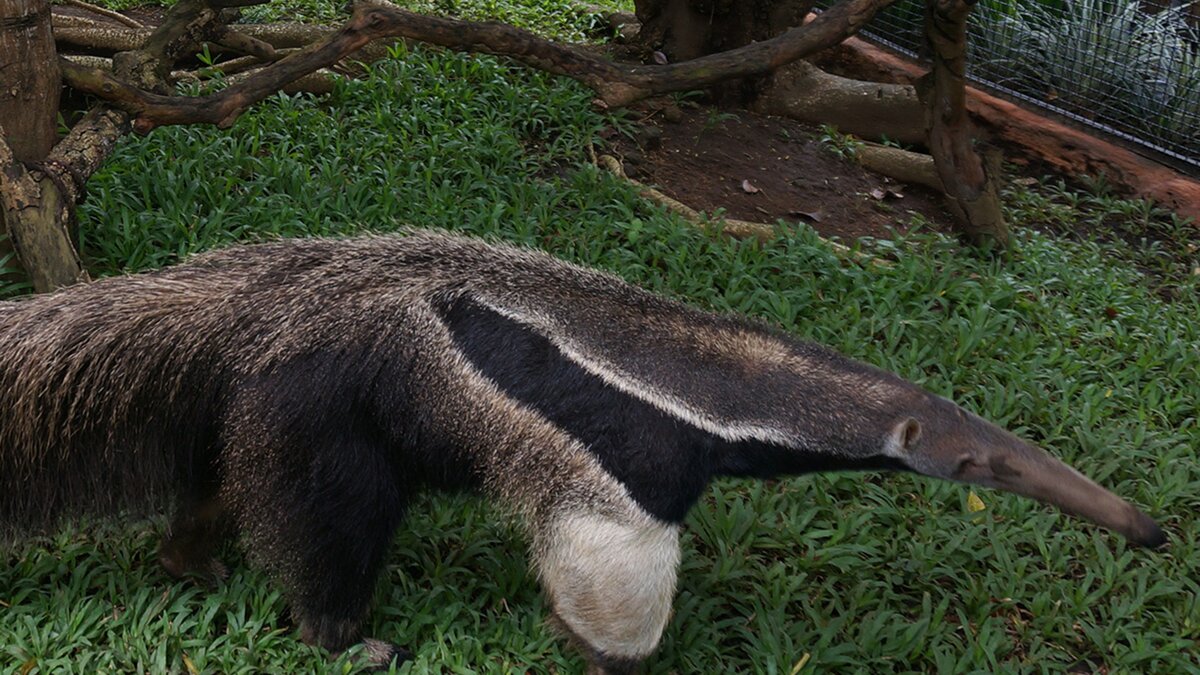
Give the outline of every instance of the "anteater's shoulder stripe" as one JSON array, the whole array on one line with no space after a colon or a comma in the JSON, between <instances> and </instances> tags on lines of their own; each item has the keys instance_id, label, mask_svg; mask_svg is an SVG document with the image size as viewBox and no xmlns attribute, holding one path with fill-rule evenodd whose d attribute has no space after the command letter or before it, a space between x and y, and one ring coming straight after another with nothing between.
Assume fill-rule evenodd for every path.
<instances>
[{"instance_id":1,"label":"anteater's shoulder stripe","mask_svg":"<svg viewBox=\"0 0 1200 675\"><path fill-rule=\"evenodd\" d=\"M793 441L781 430L754 424L723 420L625 370L605 355L590 351L586 345L558 329L553 319L533 312L503 306L493 300L483 297L475 299L484 307L533 330L547 339L567 358L588 372L602 379L605 383L674 417L727 441L757 440L770 443L788 444Z\"/></svg>"}]
</instances>

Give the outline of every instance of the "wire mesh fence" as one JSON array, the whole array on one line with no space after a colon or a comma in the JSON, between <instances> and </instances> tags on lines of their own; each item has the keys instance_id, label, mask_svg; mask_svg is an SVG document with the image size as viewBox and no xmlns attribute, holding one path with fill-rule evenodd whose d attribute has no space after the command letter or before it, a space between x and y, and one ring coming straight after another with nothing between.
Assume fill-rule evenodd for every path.
<instances>
[{"instance_id":1,"label":"wire mesh fence","mask_svg":"<svg viewBox=\"0 0 1200 675\"><path fill-rule=\"evenodd\" d=\"M1185 164L1190 173L1200 172L1200 2L1161 4L1161 0L980 0L972 12L969 40L969 77L986 87L1036 105L1130 141ZM902 0L876 16L863 32L867 37L912 56L919 56L923 49L923 0Z\"/></svg>"}]
</instances>

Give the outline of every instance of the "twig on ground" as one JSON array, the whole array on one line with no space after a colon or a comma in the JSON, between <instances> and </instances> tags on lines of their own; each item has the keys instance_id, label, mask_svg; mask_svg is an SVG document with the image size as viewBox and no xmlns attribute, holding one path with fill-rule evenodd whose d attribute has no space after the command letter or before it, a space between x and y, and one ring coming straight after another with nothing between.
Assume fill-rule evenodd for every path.
<instances>
[{"instance_id":1,"label":"twig on ground","mask_svg":"<svg viewBox=\"0 0 1200 675\"><path fill-rule=\"evenodd\" d=\"M82 0L62 0L63 4L73 6L110 19L118 22L132 28L139 29L145 27L142 23L132 18L114 11L104 8Z\"/></svg>"},{"instance_id":2,"label":"twig on ground","mask_svg":"<svg viewBox=\"0 0 1200 675\"><path fill-rule=\"evenodd\" d=\"M715 221L708 219L700 212L670 197L655 189L627 176L619 160L608 154L596 156L589 146L589 153L597 165L624 180L637 189L639 196L659 204L682 217L690 223L706 231L712 231L714 222L721 223L720 231L737 239L756 239L761 242L766 242L775 238L779 227L763 223L726 218ZM891 262L865 252L853 249L841 243L822 237L823 241L840 254L874 265L889 267Z\"/></svg>"}]
</instances>

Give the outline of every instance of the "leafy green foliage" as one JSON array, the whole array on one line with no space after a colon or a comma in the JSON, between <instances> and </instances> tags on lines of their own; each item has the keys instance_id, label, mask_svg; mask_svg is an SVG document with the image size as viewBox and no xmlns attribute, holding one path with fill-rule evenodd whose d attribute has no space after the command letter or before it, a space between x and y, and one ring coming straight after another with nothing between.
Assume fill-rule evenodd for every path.
<instances>
[{"instance_id":1,"label":"leafy green foliage","mask_svg":"<svg viewBox=\"0 0 1200 675\"><path fill-rule=\"evenodd\" d=\"M862 140L852 135L841 132L834 124L822 124L819 132L818 141L833 154L844 159L854 160L859 150L864 144Z\"/></svg>"},{"instance_id":2,"label":"leafy green foliage","mask_svg":"<svg viewBox=\"0 0 1200 675\"><path fill-rule=\"evenodd\" d=\"M278 96L247 114L232 129L170 128L127 141L92 183L79 215L92 270L107 275L156 267L230 241L390 230L402 225L445 228L535 246L706 308L746 313L907 377L1033 439L1162 519L1173 546L1160 554L1131 549L1118 537L1021 498L979 491L988 509L970 513L964 487L906 475L821 475L768 482L720 481L688 519L675 617L648 672L787 672L808 656L802 672L1068 672L1188 672L1200 668L1200 522L1200 415L1200 303L1196 277L1182 276L1176 301L1163 301L1112 244L1055 240L1020 228L1019 250L1007 261L976 259L942 236L920 235L869 250L895 262L882 267L837 253L807 229L787 230L766 246L707 235L639 199L629 187L587 164L585 149L607 121L589 108L589 92L572 83L504 65L495 59L421 50L399 54L325 100ZM162 521L85 525L5 549L0 558L0 669L34 672L349 672L353 654L334 659L299 642L277 587L231 552L233 577L212 591L169 581L153 560ZM522 539L495 510L472 498L428 496L399 531L370 622L368 634L408 646L418 658L402 672L578 672L581 661L542 624L545 609L524 560ZM1092 209L1120 219L1116 200L1069 204L1062 195L1011 200L1016 225Z\"/></svg>"},{"instance_id":3,"label":"leafy green foliage","mask_svg":"<svg viewBox=\"0 0 1200 675\"><path fill-rule=\"evenodd\" d=\"M1029 0L984 0L972 19L973 67L977 75L1096 119L1144 132L1152 139L1165 139L1185 153L1200 154L1196 129L1200 121L1200 35L1188 21L1189 4L1183 3L1149 14L1134 0L1067 0L1060 8Z\"/></svg>"}]
</instances>

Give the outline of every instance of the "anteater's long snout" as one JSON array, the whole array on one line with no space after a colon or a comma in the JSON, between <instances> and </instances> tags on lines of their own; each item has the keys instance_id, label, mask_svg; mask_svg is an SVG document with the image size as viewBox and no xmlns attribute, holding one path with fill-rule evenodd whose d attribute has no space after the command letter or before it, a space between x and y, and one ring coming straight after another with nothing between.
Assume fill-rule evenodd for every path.
<instances>
[{"instance_id":1,"label":"anteater's long snout","mask_svg":"<svg viewBox=\"0 0 1200 675\"><path fill-rule=\"evenodd\" d=\"M1166 544L1165 534L1155 521L1128 502L1105 489L1071 467L1036 447L1014 439L1014 443L982 448L961 457L950 478L989 486L1025 496L1054 505L1066 512L1084 518L1121 534L1133 542L1142 546L1154 548Z\"/></svg>"}]
</instances>

